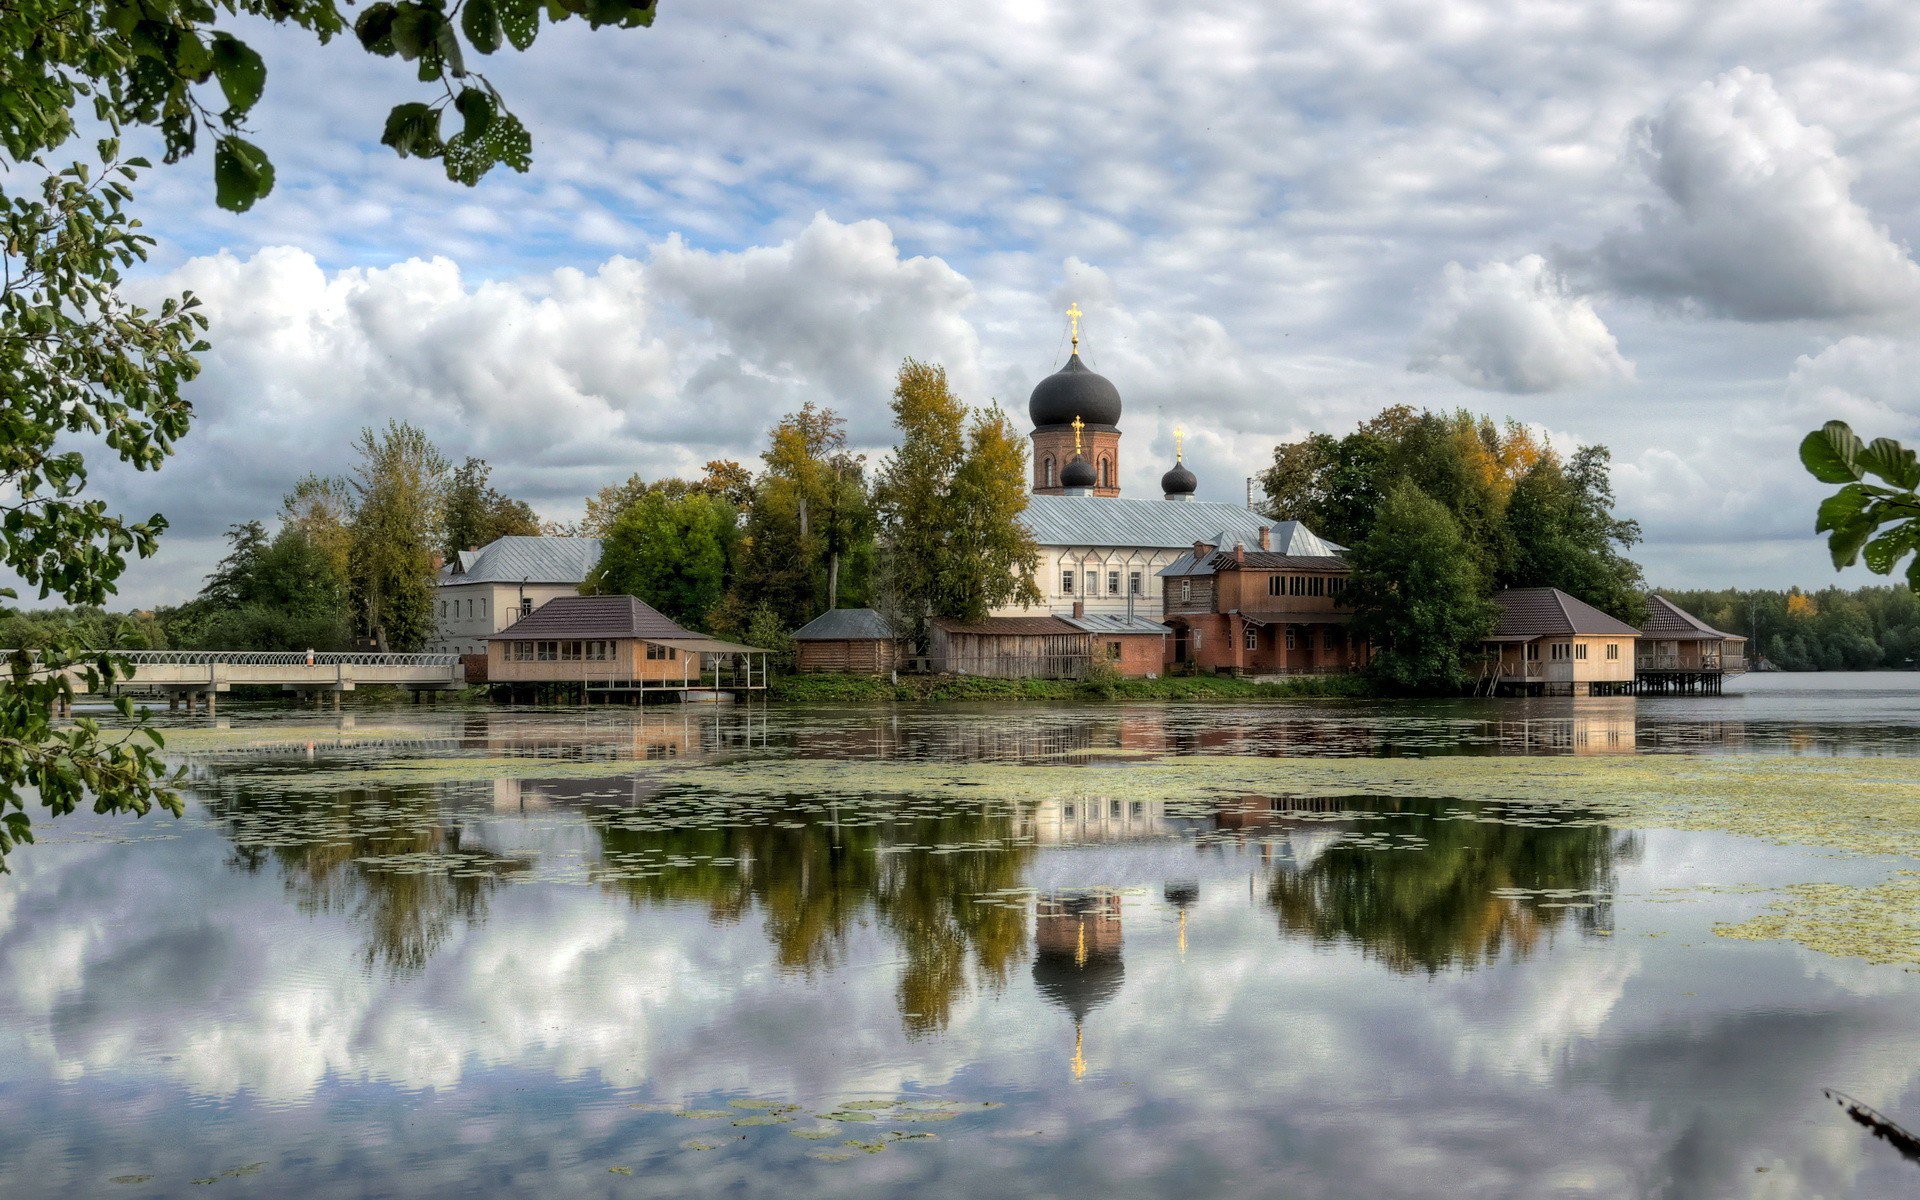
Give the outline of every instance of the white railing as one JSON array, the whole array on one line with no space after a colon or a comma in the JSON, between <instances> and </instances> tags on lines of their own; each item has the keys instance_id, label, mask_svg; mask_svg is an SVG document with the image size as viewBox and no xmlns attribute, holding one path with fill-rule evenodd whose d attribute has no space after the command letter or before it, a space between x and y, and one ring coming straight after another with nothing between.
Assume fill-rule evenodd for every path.
<instances>
[{"instance_id":1,"label":"white railing","mask_svg":"<svg viewBox=\"0 0 1920 1200\"><path fill-rule=\"evenodd\" d=\"M136 665L211 665L215 664L275 666L340 665L382 667L434 667L450 669L461 659L457 654L411 654L344 652L180 650L93 650L80 652L77 658L86 659L108 654ZM0 657L11 656L16 651L0 650ZM38 657L38 651L28 651L29 656Z\"/></svg>"}]
</instances>

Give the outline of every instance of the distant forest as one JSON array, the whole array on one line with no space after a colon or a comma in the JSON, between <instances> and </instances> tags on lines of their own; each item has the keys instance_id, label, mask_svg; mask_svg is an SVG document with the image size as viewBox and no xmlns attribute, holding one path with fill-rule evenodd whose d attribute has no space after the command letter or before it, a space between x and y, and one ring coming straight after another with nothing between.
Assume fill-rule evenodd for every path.
<instances>
[{"instance_id":1,"label":"distant forest","mask_svg":"<svg viewBox=\"0 0 1920 1200\"><path fill-rule=\"evenodd\" d=\"M1767 590L1664 591L1669 599L1720 630L1750 637L1749 655L1757 648L1771 664L1783 670L1863 670L1920 667L1920 596L1907 586L1892 585L1846 590L1833 587L1814 592Z\"/></svg>"}]
</instances>

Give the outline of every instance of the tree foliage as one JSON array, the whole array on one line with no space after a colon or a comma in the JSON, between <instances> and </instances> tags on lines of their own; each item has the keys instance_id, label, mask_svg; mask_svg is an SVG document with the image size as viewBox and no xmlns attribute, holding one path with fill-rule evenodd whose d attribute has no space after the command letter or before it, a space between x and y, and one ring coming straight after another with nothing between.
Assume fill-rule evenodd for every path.
<instances>
[{"instance_id":1,"label":"tree foliage","mask_svg":"<svg viewBox=\"0 0 1920 1200\"><path fill-rule=\"evenodd\" d=\"M1920 454L1888 438L1864 443L1845 422L1833 421L1804 438L1800 451L1803 464L1820 482L1843 485L1819 506L1815 532L1828 533L1831 556L1837 570L1863 559L1871 572L1889 576L1908 555L1917 555L1905 573L1910 586L1920 587Z\"/></svg>"},{"instance_id":2,"label":"tree foliage","mask_svg":"<svg viewBox=\"0 0 1920 1200\"><path fill-rule=\"evenodd\" d=\"M364 429L355 446L360 458L349 481L355 500L349 563L351 598L358 626L382 652L417 650L433 635L434 554L444 528L444 494L448 463L424 432L412 425L391 420L383 431Z\"/></svg>"},{"instance_id":3,"label":"tree foliage","mask_svg":"<svg viewBox=\"0 0 1920 1200\"><path fill-rule=\"evenodd\" d=\"M652 492L660 492L671 498L696 493L717 497L739 510L751 502L752 476L743 466L731 460L712 460L707 463L702 478L694 481L671 477L649 482L636 473L622 483L607 485L585 500L585 515L578 523L555 526L554 532L568 536L605 537L621 514Z\"/></svg>"},{"instance_id":4,"label":"tree foliage","mask_svg":"<svg viewBox=\"0 0 1920 1200\"><path fill-rule=\"evenodd\" d=\"M1462 530L1446 507L1404 479L1388 494L1366 538L1351 550L1352 575L1346 598L1356 607L1355 627L1370 640L1374 651L1368 670L1386 685L1404 689L1458 686L1468 680L1467 656L1494 627L1498 612L1486 595L1486 584Z\"/></svg>"},{"instance_id":5,"label":"tree foliage","mask_svg":"<svg viewBox=\"0 0 1920 1200\"><path fill-rule=\"evenodd\" d=\"M764 468L751 486L731 606L746 614L768 609L790 631L842 602L863 604L873 560L873 517L866 486L864 458L847 450L844 422L834 411L810 404L782 418L770 432L768 449L762 454Z\"/></svg>"},{"instance_id":6,"label":"tree foliage","mask_svg":"<svg viewBox=\"0 0 1920 1200\"><path fill-rule=\"evenodd\" d=\"M694 626L704 625L725 596L737 538L737 512L723 500L701 491L687 490L675 495L664 489L647 490L621 513L604 535L601 558L587 580L587 589L598 593L635 595L675 621Z\"/></svg>"},{"instance_id":7,"label":"tree foliage","mask_svg":"<svg viewBox=\"0 0 1920 1200\"><path fill-rule=\"evenodd\" d=\"M0 15L0 138L16 162L61 147L83 122L113 132L142 127L158 131L169 164L190 155L209 137L216 197L221 207L242 212L273 189L276 174L266 151L243 135L268 83L264 58L239 35L269 23L304 30L325 44L349 29L349 6L334 0L78 0L13 0ZM468 0L448 6L436 0L380 0L361 9L350 29L367 52L413 64L423 98L394 105L385 121L380 140L400 155L439 161L450 179L471 185L500 163L522 172L530 167L531 137L487 77L471 68L475 58L532 46L542 24L582 18L591 26L633 28L651 24L655 0Z\"/></svg>"},{"instance_id":8,"label":"tree foliage","mask_svg":"<svg viewBox=\"0 0 1920 1200\"><path fill-rule=\"evenodd\" d=\"M1262 475L1268 514L1278 519L1298 519L1337 543L1359 548L1378 544L1376 535L1389 510L1388 499L1409 486L1446 513L1457 551L1471 570L1458 578L1461 586L1470 578L1478 600L1493 588L1553 586L1633 624L1645 619L1644 579L1626 552L1641 539L1638 524L1615 515L1609 453L1603 446L1584 446L1564 458L1526 427L1461 412L1435 413L1398 406L1386 409L1343 438L1319 433L1276 448L1272 465ZM1371 618L1386 637L1396 616L1415 621L1415 598L1377 589ZM1391 657L1380 669L1397 683L1410 684L1405 656ZM1413 626L1403 631L1409 644L1429 645L1432 631ZM1446 669L1428 683L1456 678L1449 656L1424 660ZM1393 511L1404 520L1412 511L1403 503Z\"/></svg>"},{"instance_id":9,"label":"tree foliage","mask_svg":"<svg viewBox=\"0 0 1920 1200\"><path fill-rule=\"evenodd\" d=\"M1018 518L1027 502L1025 442L998 408L973 413L951 392L944 368L907 359L900 369L891 406L901 443L881 467L873 495L881 547L876 602L916 645L925 646L929 621L941 617L975 621L997 606L1040 602L1036 579L1038 549Z\"/></svg>"},{"instance_id":10,"label":"tree foliage","mask_svg":"<svg viewBox=\"0 0 1920 1200\"><path fill-rule=\"evenodd\" d=\"M1670 591L1663 594L1716 629L1750 638L1747 651L1750 661L1763 657L1772 665L1788 671L1904 669L1920 665L1920 594L1904 584L1853 589L1828 588L1811 593L1794 590L1736 590Z\"/></svg>"},{"instance_id":11,"label":"tree foliage","mask_svg":"<svg viewBox=\"0 0 1920 1200\"><path fill-rule=\"evenodd\" d=\"M490 486L491 467L483 460L470 457L449 478L445 499L443 554L451 562L461 551L480 548L503 536L538 536L542 530L539 518L526 502L509 497Z\"/></svg>"}]
</instances>

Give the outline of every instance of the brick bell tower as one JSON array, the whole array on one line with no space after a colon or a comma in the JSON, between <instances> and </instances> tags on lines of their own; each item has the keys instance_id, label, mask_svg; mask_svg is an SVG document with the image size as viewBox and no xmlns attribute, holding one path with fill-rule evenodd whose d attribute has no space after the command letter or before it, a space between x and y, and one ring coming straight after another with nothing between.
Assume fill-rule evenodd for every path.
<instances>
[{"instance_id":1,"label":"brick bell tower","mask_svg":"<svg viewBox=\"0 0 1920 1200\"><path fill-rule=\"evenodd\" d=\"M1083 494L1110 498L1119 496L1121 397L1111 381L1087 368L1078 355L1078 320L1082 313L1075 304L1066 312L1072 323L1072 355L1059 371L1042 379L1031 392L1029 408L1032 423L1033 493L1046 495ZM1078 457L1084 458L1086 466L1069 477L1068 470ZM1092 476L1091 486L1075 486L1088 468Z\"/></svg>"}]
</instances>

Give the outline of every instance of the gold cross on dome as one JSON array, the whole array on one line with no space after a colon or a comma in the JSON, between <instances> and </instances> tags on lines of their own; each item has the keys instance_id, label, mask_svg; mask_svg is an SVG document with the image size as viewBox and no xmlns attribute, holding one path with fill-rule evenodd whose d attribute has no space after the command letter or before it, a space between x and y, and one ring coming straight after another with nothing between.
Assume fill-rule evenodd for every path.
<instances>
[{"instance_id":1,"label":"gold cross on dome","mask_svg":"<svg viewBox=\"0 0 1920 1200\"><path fill-rule=\"evenodd\" d=\"M1174 431L1174 435L1176 442L1176 463L1180 463L1183 458L1183 451L1184 431L1183 427L1177 425Z\"/></svg>"},{"instance_id":2,"label":"gold cross on dome","mask_svg":"<svg viewBox=\"0 0 1920 1200\"><path fill-rule=\"evenodd\" d=\"M1079 320L1084 314L1078 307L1077 302L1073 302L1065 313L1070 317L1071 329L1071 339L1073 348L1076 354L1080 339L1078 328Z\"/></svg>"},{"instance_id":3,"label":"gold cross on dome","mask_svg":"<svg viewBox=\"0 0 1920 1200\"><path fill-rule=\"evenodd\" d=\"M1072 427L1075 434L1075 448L1076 456L1080 455L1082 451L1081 437L1084 423L1080 416L1076 415L1072 423Z\"/></svg>"}]
</instances>

